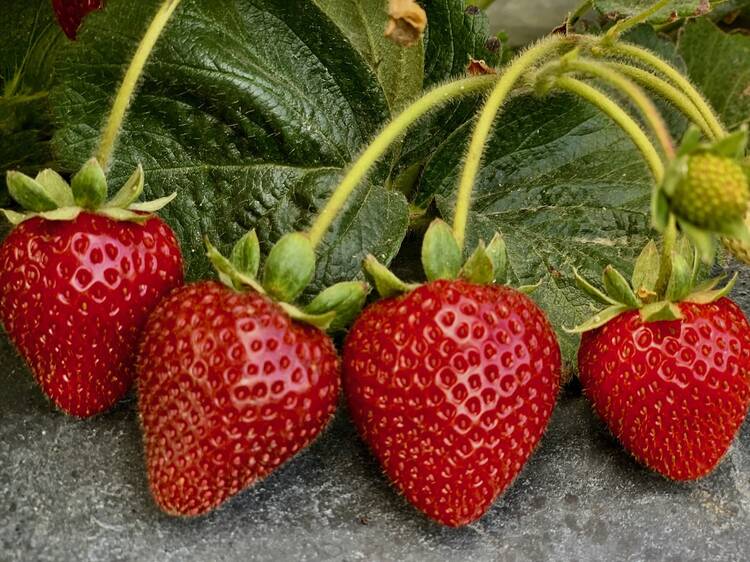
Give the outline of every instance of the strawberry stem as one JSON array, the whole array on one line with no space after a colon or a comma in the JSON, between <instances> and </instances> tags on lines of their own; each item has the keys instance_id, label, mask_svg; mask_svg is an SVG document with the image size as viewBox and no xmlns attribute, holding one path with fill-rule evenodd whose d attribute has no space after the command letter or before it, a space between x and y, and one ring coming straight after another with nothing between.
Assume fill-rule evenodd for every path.
<instances>
[{"instance_id":1,"label":"strawberry stem","mask_svg":"<svg viewBox=\"0 0 750 562\"><path fill-rule=\"evenodd\" d=\"M636 45L621 42L607 47L607 51L613 55L625 57L645 64L656 70L662 74L687 96L701 114L712 131L715 138L723 138L728 134L708 102L690 81L667 62L649 50Z\"/></svg>"},{"instance_id":2,"label":"strawberry stem","mask_svg":"<svg viewBox=\"0 0 750 562\"><path fill-rule=\"evenodd\" d=\"M453 226L454 236L460 248L464 246L465 237L472 192L484 152L485 146L493 126L495 119L508 96L518 81L527 70L557 50L566 43L570 42L571 38L557 34L546 37L517 57L507 68L491 93L477 121L471 140L458 190Z\"/></svg>"},{"instance_id":3,"label":"strawberry stem","mask_svg":"<svg viewBox=\"0 0 750 562\"><path fill-rule=\"evenodd\" d=\"M96 157L104 170L108 169L114 147L119 135L123 121L133 99L134 92L139 81L146 63L156 43L173 13L182 0L165 0L153 18L132 59L118 91L102 134Z\"/></svg>"},{"instance_id":4,"label":"strawberry stem","mask_svg":"<svg viewBox=\"0 0 750 562\"><path fill-rule=\"evenodd\" d=\"M602 38L602 42L609 44L616 42L625 32L639 24L646 21L660 10L669 4L673 0L660 0L641 12L630 17L622 20L613 25Z\"/></svg>"},{"instance_id":5,"label":"strawberry stem","mask_svg":"<svg viewBox=\"0 0 750 562\"><path fill-rule=\"evenodd\" d=\"M609 117L628 134L645 159L658 186L662 183L665 171L664 165L656 149L640 125L617 104L606 95L597 89L579 80L566 76L561 76L555 80L554 87L564 90L579 96L594 105Z\"/></svg>"},{"instance_id":6,"label":"strawberry stem","mask_svg":"<svg viewBox=\"0 0 750 562\"><path fill-rule=\"evenodd\" d=\"M691 121L700 127L706 137L712 140L716 139L716 135L694 103L681 91L665 80L647 71L632 65L620 62L606 62L607 66L634 80L642 85L658 94L673 105Z\"/></svg>"},{"instance_id":7,"label":"strawberry stem","mask_svg":"<svg viewBox=\"0 0 750 562\"><path fill-rule=\"evenodd\" d=\"M576 59L563 62L563 68L588 74L607 82L629 97L642 114L653 131L667 158L671 160L675 157L675 150L674 141L664 120L653 102L639 87L612 68L600 63L583 59Z\"/></svg>"},{"instance_id":8,"label":"strawberry stem","mask_svg":"<svg viewBox=\"0 0 750 562\"><path fill-rule=\"evenodd\" d=\"M494 74L485 76L476 76L450 82L434 89L408 107L388 124L383 129L348 170L307 233L314 248L319 245L331 225L353 191L366 176L372 167L397 139L401 137L410 126L427 113L453 99L475 93L491 86L498 79Z\"/></svg>"}]
</instances>

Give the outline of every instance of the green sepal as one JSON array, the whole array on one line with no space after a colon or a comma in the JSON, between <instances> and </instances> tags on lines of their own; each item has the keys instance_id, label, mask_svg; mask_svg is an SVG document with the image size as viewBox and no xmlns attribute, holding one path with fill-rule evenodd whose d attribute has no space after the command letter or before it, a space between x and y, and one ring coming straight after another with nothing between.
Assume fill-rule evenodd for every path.
<instances>
[{"instance_id":1,"label":"green sepal","mask_svg":"<svg viewBox=\"0 0 750 562\"><path fill-rule=\"evenodd\" d=\"M748 144L748 134L747 125L743 125L740 129L727 135L714 143L711 147L711 152L719 156L723 156L735 160L739 160L744 158Z\"/></svg>"},{"instance_id":2,"label":"green sepal","mask_svg":"<svg viewBox=\"0 0 750 562\"><path fill-rule=\"evenodd\" d=\"M598 302L602 304L615 306L620 304L590 283L578 273L577 269L573 268L574 279L577 287L590 297Z\"/></svg>"},{"instance_id":3,"label":"green sepal","mask_svg":"<svg viewBox=\"0 0 750 562\"><path fill-rule=\"evenodd\" d=\"M721 226L721 228L714 231L730 239L738 241L746 244L750 244L750 231L743 218L736 221L726 222Z\"/></svg>"},{"instance_id":4,"label":"green sepal","mask_svg":"<svg viewBox=\"0 0 750 562\"><path fill-rule=\"evenodd\" d=\"M94 210L99 208L105 203L107 196L107 180L103 169L96 158L90 158L74 176L71 181L71 185L76 205L86 209Z\"/></svg>"},{"instance_id":5,"label":"green sepal","mask_svg":"<svg viewBox=\"0 0 750 562\"><path fill-rule=\"evenodd\" d=\"M685 221L679 220L680 228L685 236L689 239L696 249L702 261L709 265L713 263L716 251L716 246L714 238L712 234L692 225Z\"/></svg>"},{"instance_id":6,"label":"green sepal","mask_svg":"<svg viewBox=\"0 0 750 562\"><path fill-rule=\"evenodd\" d=\"M641 304L632 289L630 285L623 275L612 266L608 265L604 270L603 275L603 284L608 295L616 302L623 304L632 308L637 308Z\"/></svg>"},{"instance_id":7,"label":"green sepal","mask_svg":"<svg viewBox=\"0 0 750 562\"><path fill-rule=\"evenodd\" d=\"M714 289L726 278L726 273L717 277L712 278L705 281L693 289L693 293L704 292L710 291Z\"/></svg>"},{"instance_id":8,"label":"green sepal","mask_svg":"<svg viewBox=\"0 0 750 562\"><path fill-rule=\"evenodd\" d=\"M680 183L684 181L688 173L689 161L689 156L682 156L674 159L667 168L664 178L662 182L661 189L667 197L672 197Z\"/></svg>"},{"instance_id":9,"label":"green sepal","mask_svg":"<svg viewBox=\"0 0 750 562\"><path fill-rule=\"evenodd\" d=\"M640 254L635 263L631 281L632 288L637 293L644 290L650 292L654 292L657 284L660 264L660 259L658 247L654 241L650 240L643 249Z\"/></svg>"},{"instance_id":10,"label":"green sepal","mask_svg":"<svg viewBox=\"0 0 750 562\"><path fill-rule=\"evenodd\" d=\"M425 274L429 281L434 281L440 279L457 279L462 266L462 253L449 225L439 219L435 219L430 225L425 234L422 247L422 262Z\"/></svg>"},{"instance_id":11,"label":"green sepal","mask_svg":"<svg viewBox=\"0 0 750 562\"><path fill-rule=\"evenodd\" d=\"M385 266L378 261L374 256L369 255L364 259L363 267L379 294L384 298L388 298L401 295L410 291L416 287L416 285L408 284L400 279Z\"/></svg>"},{"instance_id":12,"label":"green sepal","mask_svg":"<svg viewBox=\"0 0 750 562\"><path fill-rule=\"evenodd\" d=\"M207 250L207 256L217 272L221 281L227 286L236 290L242 290L250 288L259 293L265 294L264 288L254 279L243 274L236 269L230 260L221 254L216 247L212 245L207 237L204 242Z\"/></svg>"},{"instance_id":13,"label":"green sepal","mask_svg":"<svg viewBox=\"0 0 750 562\"><path fill-rule=\"evenodd\" d=\"M537 283L533 284L522 285L516 288L517 291L526 295L530 295L534 293L542 284L543 280L539 280Z\"/></svg>"},{"instance_id":14,"label":"green sepal","mask_svg":"<svg viewBox=\"0 0 750 562\"><path fill-rule=\"evenodd\" d=\"M105 207L98 210L97 214L107 217L116 221L131 222L141 224L145 223L150 217L149 215L135 212L131 210L117 207Z\"/></svg>"},{"instance_id":15,"label":"green sepal","mask_svg":"<svg viewBox=\"0 0 750 562\"><path fill-rule=\"evenodd\" d=\"M253 278L257 278L260 264L261 253L260 249L259 240L256 231L253 229L244 235L233 247L230 257L230 261L239 272Z\"/></svg>"},{"instance_id":16,"label":"green sepal","mask_svg":"<svg viewBox=\"0 0 750 562\"><path fill-rule=\"evenodd\" d=\"M494 280L495 284L506 284L508 279L508 259L507 248L504 240L500 233L495 233L492 239L485 249L493 264Z\"/></svg>"},{"instance_id":17,"label":"green sepal","mask_svg":"<svg viewBox=\"0 0 750 562\"><path fill-rule=\"evenodd\" d=\"M41 212L53 210L59 207L57 202L44 186L25 174L15 171L8 171L6 177L6 182L10 196L24 209L33 212Z\"/></svg>"},{"instance_id":18,"label":"green sepal","mask_svg":"<svg viewBox=\"0 0 750 562\"><path fill-rule=\"evenodd\" d=\"M2 212L6 219L12 226L17 226L34 215L28 214L20 213L7 209L0 209L0 212Z\"/></svg>"},{"instance_id":19,"label":"green sepal","mask_svg":"<svg viewBox=\"0 0 750 562\"><path fill-rule=\"evenodd\" d=\"M728 283L720 289L714 290L697 290L684 298L684 302L688 302L698 304L709 304L727 296L731 292L735 285L738 277L738 273L735 273Z\"/></svg>"},{"instance_id":20,"label":"green sepal","mask_svg":"<svg viewBox=\"0 0 750 562\"><path fill-rule=\"evenodd\" d=\"M672 266L671 273L666 292L665 298L669 301L676 302L681 300L690 293L691 289L692 267L680 252L674 251L672 254Z\"/></svg>"},{"instance_id":21,"label":"green sepal","mask_svg":"<svg viewBox=\"0 0 750 562\"><path fill-rule=\"evenodd\" d=\"M690 242L686 236L681 236L676 244L675 252L676 252L682 256L690 269L689 287L694 287L698 277L700 269L700 257L698 254L697 250Z\"/></svg>"},{"instance_id":22,"label":"green sepal","mask_svg":"<svg viewBox=\"0 0 750 562\"><path fill-rule=\"evenodd\" d=\"M56 209L49 211L34 214L33 216L38 216L47 220L54 221L71 221L76 219L83 210L79 207L73 206L71 207L65 207Z\"/></svg>"},{"instance_id":23,"label":"green sepal","mask_svg":"<svg viewBox=\"0 0 750 562\"><path fill-rule=\"evenodd\" d=\"M578 334L593 330L603 326L618 316L633 309L625 305L617 304L608 307L597 313L586 321L572 329L565 328L565 332L572 334Z\"/></svg>"},{"instance_id":24,"label":"green sepal","mask_svg":"<svg viewBox=\"0 0 750 562\"><path fill-rule=\"evenodd\" d=\"M494 271L494 264L487 252L483 241L480 241L477 247L461 269L460 277L473 283L480 284L489 284L493 283L495 278Z\"/></svg>"},{"instance_id":25,"label":"green sepal","mask_svg":"<svg viewBox=\"0 0 750 562\"><path fill-rule=\"evenodd\" d=\"M369 285L363 282L351 281L336 284L321 291L308 305L303 308L303 312L312 315L321 315L334 312L335 317L328 328L331 331L339 331L348 328L362 310L369 290Z\"/></svg>"},{"instance_id":26,"label":"green sepal","mask_svg":"<svg viewBox=\"0 0 750 562\"><path fill-rule=\"evenodd\" d=\"M268 294L278 301L287 302L293 302L309 284L314 276L316 264L315 252L309 237L299 232L293 232L285 235L273 246L266 260L263 275L263 286Z\"/></svg>"},{"instance_id":27,"label":"green sepal","mask_svg":"<svg viewBox=\"0 0 750 562\"><path fill-rule=\"evenodd\" d=\"M643 322L667 321L674 320L678 320L682 318L682 314L675 303L667 301L661 301L649 304L640 309L640 315Z\"/></svg>"},{"instance_id":28,"label":"green sepal","mask_svg":"<svg viewBox=\"0 0 750 562\"><path fill-rule=\"evenodd\" d=\"M153 200L144 202L132 203L128 208L133 211L148 213L150 214L158 211L165 207L177 197L177 192L170 194L170 195Z\"/></svg>"},{"instance_id":29,"label":"green sepal","mask_svg":"<svg viewBox=\"0 0 750 562\"><path fill-rule=\"evenodd\" d=\"M676 154L677 158L681 157L688 156L697 150L701 144L702 140L702 133L699 127L691 123L684 135L677 150Z\"/></svg>"},{"instance_id":30,"label":"green sepal","mask_svg":"<svg viewBox=\"0 0 750 562\"><path fill-rule=\"evenodd\" d=\"M75 206L72 190L67 181L55 171L51 169L44 169L38 173L35 179L44 189L49 196L55 201L58 207L70 207Z\"/></svg>"},{"instance_id":31,"label":"green sepal","mask_svg":"<svg viewBox=\"0 0 750 562\"><path fill-rule=\"evenodd\" d=\"M278 302L277 304L294 320L314 326L323 331L330 330L336 318L336 312L332 311L327 313L318 315L314 314L310 314L295 306L286 302Z\"/></svg>"},{"instance_id":32,"label":"green sepal","mask_svg":"<svg viewBox=\"0 0 750 562\"><path fill-rule=\"evenodd\" d=\"M127 181L115 195L115 196L106 203L106 207L123 208L127 208L138 200L143 192L145 183L143 167L139 163L137 168Z\"/></svg>"}]
</instances>

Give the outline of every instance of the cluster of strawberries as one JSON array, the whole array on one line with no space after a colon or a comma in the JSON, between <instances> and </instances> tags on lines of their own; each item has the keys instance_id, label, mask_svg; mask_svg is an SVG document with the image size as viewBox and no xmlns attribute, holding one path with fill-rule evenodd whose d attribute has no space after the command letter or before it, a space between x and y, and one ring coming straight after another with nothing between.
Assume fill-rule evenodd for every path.
<instances>
[{"instance_id":1,"label":"cluster of strawberries","mask_svg":"<svg viewBox=\"0 0 750 562\"><path fill-rule=\"evenodd\" d=\"M561 357L555 334L542 311L523 292L506 287L507 254L500 236L478 247L465 262L448 225L436 220L426 233L422 257L427 283L406 284L371 257L364 266L383 298L359 314L368 290L362 282L341 283L323 291L305 307L292 304L310 281L315 268L315 254L305 236L295 232L282 238L270 252L260 273L260 249L254 231L238 242L228 259L209 244L209 254L224 284L209 281L183 286L183 264L177 240L168 226L152 214L170 199L139 204L144 178L140 168L108 202L106 179L95 158L68 182L49 169L32 178L17 172L8 172L9 191L25 212L4 211L16 227L0 247L0 320L46 394L66 413L85 418L110 409L136 383L151 489L158 505L172 515L204 514L282 465L319 436L335 412L342 385L352 419L396 487L420 510L443 525L460 526L479 518L522 469L544 432L556 403L561 379ZM750 326L741 311L712 284L679 295L679 302L638 303L586 328L578 361L582 382L597 411L624 445L639 461L673 479L694 479L711 471L729 447L750 403ZM649 245L636 268L636 291L610 267L605 273L606 294L578 278L583 288L604 302L645 299L655 250ZM344 328L357 316L343 346L343 363L324 328ZM677 307L679 317L665 320L653 311L660 306Z\"/></svg>"},{"instance_id":2,"label":"cluster of strawberries","mask_svg":"<svg viewBox=\"0 0 750 562\"><path fill-rule=\"evenodd\" d=\"M208 254L221 280L184 285L183 260L174 232L154 214L172 198L140 203L145 178L140 167L110 200L104 170L94 158L68 181L50 169L32 178L16 171L7 173L8 192L23 211L3 211L15 227L0 247L0 320L46 395L64 412L84 419L108 410L136 384L150 486L157 504L169 514L191 516L204 514L278 468L317 438L335 413L342 388L353 422L393 483L409 501L437 523L463 526L481 517L521 471L548 426L561 386L561 355L555 333L541 309L520 290L507 287L508 257L502 237L479 243L467 259L451 228L437 219L425 233L422 255L426 283L406 284L371 256L364 268L382 298L365 308L368 284L342 281L302 304L298 302L316 272L315 250L308 236L293 232L281 238L263 261L255 232L245 235L226 258L207 241ZM661 255L653 242L642 251L630 281L608 266L599 289L576 274L579 288L606 307L574 331L583 333L577 364L581 382L596 411L625 448L640 462L673 480L691 480L710 473L728 450L750 406L750 325L741 310L726 297L734 282L718 289L719 279L698 284L699 258L688 239L672 240L666 233ZM678 225L702 254L712 254L713 247L705 232L746 233L743 219L750 197L745 173L736 162L746 151L747 135L743 131L710 147L693 142L674 162L667 180L654 191L655 223ZM54 1L67 35L74 36L83 13L99 6L100 1L82 0L61 16L62 2ZM328 331L348 330L341 359Z\"/></svg>"}]
</instances>

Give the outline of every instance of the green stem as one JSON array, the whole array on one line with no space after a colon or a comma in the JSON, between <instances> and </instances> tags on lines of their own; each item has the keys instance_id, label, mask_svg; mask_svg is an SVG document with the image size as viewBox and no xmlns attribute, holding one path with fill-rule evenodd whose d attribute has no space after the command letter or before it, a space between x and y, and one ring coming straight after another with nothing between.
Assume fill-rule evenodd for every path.
<instances>
[{"instance_id":1,"label":"green stem","mask_svg":"<svg viewBox=\"0 0 750 562\"><path fill-rule=\"evenodd\" d=\"M632 101L642 114L655 135L666 156L671 160L675 155L674 141L659 111L649 97L636 85L609 66L596 62L583 59L575 59L570 61L566 61L563 68L585 73L603 80L622 92Z\"/></svg>"},{"instance_id":2,"label":"green stem","mask_svg":"<svg viewBox=\"0 0 750 562\"><path fill-rule=\"evenodd\" d=\"M309 230L308 234L314 247L318 246L332 223L353 191L367 174L375 163L388 149L411 125L431 110L453 99L486 89L497 81L497 75L471 77L447 83L432 90L408 107L384 128L349 169L344 177Z\"/></svg>"},{"instance_id":3,"label":"green stem","mask_svg":"<svg viewBox=\"0 0 750 562\"><path fill-rule=\"evenodd\" d=\"M165 0L155 15L139 45L128 68L118 91L102 134L98 150L96 156L101 166L106 170L109 165L114 147L120 132L123 121L132 101L135 90L146 63L156 43L174 11L182 0Z\"/></svg>"},{"instance_id":4,"label":"green stem","mask_svg":"<svg viewBox=\"0 0 750 562\"><path fill-rule=\"evenodd\" d=\"M728 134L715 113L706 100L690 82L686 77L664 60L647 49L629 43L618 43L608 48L611 53L639 61L653 68L661 73L678 88L683 91L696 107L707 123L716 138L722 138Z\"/></svg>"},{"instance_id":5,"label":"green stem","mask_svg":"<svg viewBox=\"0 0 750 562\"><path fill-rule=\"evenodd\" d=\"M574 11L569 14L566 23L566 29L569 34L572 28L593 6L593 0L583 0L577 7Z\"/></svg>"},{"instance_id":6,"label":"green stem","mask_svg":"<svg viewBox=\"0 0 750 562\"><path fill-rule=\"evenodd\" d=\"M713 140L717 137L695 104L682 92L666 81L651 73L642 69L628 64L616 62L608 62L606 65L623 74L631 78L645 87L653 91L672 104L680 111L691 121L700 127L706 137Z\"/></svg>"},{"instance_id":7,"label":"green stem","mask_svg":"<svg viewBox=\"0 0 750 562\"><path fill-rule=\"evenodd\" d=\"M643 11L631 17L618 22L608 30L601 40L605 43L612 44L624 33L637 25L646 21L664 7L668 5L671 0L659 0L651 6Z\"/></svg>"},{"instance_id":8,"label":"green stem","mask_svg":"<svg viewBox=\"0 0 750 562\"><path fill-rule=\"evenodd\" d=\"M471 140L458 190L453 227L453 231L460 248L463 248L472 191L484 151L485 146L497 114L507 97L523 74L531 67L556 50L564 43L570 41L567 37L559 35L553 35L544 39L516 58L504 72L491 93L477 121Z\"/></svg>"},{"instance_id":9,"label":"green stem","mask_svg":"<svg viewBox=\"0 0 750 562\"><path fill-rule=\"evenodd\" d=\"M659 298L663 298L666 294L669 283L672 273L672 257L677 237L676 220L674 214L670 214L668 223L663 234L661 256L656 286L655 290Z\"/></svg>"},{"instance_id":10,"label":"green stem","mask_svg":"<svg viewBox=\"0 0 750 562\"><path fill-rule=\"evenodd\" d=\"M639 124L613 101L607 96L595 88L579 80L566 76L562 76L555 81L554 86L579 96L594 105L613 120L630 137L645 159L657 184L661 184L664 177L664 165L658 153L648 137Z\"/></svg>"}]
</instances>

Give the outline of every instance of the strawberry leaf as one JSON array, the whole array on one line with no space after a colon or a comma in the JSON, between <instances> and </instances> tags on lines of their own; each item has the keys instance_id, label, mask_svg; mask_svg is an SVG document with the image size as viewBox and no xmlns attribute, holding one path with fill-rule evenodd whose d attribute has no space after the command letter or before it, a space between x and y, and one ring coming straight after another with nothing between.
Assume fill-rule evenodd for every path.
<instances>
[{"instance_id":1,"label":"strawberry leaf","mask_svg":"<svg viewBox=\"0 0 750 562\"><path fill-rule=\"evenodd\" d=\"M177 191L177 199L160 213L178 233L186 257L189 278L209 277L211 270L200 241L207 235L227 254L236 240L255 227L265 254L284 232L305 230L337 182L342 171L390 115L388 100L375 70L336 24L313 2L291 3L284 0L228 0L222 3L184 2L173 17L152 54L117 144L109 177L110 185L121 186L139 163L143 164L146 182L144 199L155 199ZM76 42L65 48L58 71L60 83L51 96L60 127L53 143L67 169L77 169L94 151L113 93L158 2L152 0L135 3L125 0L111 0L105 10L90 15ZM387 192L378 184L362 185L319 248L318 270L310 292L359 275L361 259L371 252L387 263L394 256L405 233L408 220L406 201L400 194Z\"/></svg>"}]
</instances>

